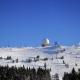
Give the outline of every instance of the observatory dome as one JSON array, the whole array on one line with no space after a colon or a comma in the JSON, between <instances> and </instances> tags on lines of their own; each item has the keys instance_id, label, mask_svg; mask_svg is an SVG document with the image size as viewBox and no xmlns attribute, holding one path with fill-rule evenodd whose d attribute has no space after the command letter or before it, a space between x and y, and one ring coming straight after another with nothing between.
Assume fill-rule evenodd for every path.
<instances>
[{"instance_id":1,"label":"observatory dome","mask_svg":"<svg viewBox=\"0 0 80 80\"><path fill-rule=\"evenodd\" d=\"M50 42L48 38L47 38L43 40L42 44L43 48L45 46L49 46Z\"/></svg>"}]
</instances>

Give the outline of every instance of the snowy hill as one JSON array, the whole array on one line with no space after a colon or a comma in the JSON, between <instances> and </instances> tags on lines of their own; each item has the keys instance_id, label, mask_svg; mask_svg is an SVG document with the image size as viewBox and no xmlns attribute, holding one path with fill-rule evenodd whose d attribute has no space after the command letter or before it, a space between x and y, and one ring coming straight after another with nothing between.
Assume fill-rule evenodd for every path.
<instances>
[{"instance_id":1,"label":"snowy hill","mask_svg":"<svg viewBox=\"0 0 80 80\"><path fill-rule=\"evenodd\" d=\"M77 70L79 67L80 69L80 46L49 46L47 47L31 47L15 48L8 47L6 48L0 48L0 65L3 65L4 66L8 64L10 66L17 66L17 67L25 65L23 66L28 67L32 67L30 68L34 67L36 68L40 67L44 68L44 64L46 63L46 67L49 69L51 69L51 75L52 79L54 74L55 75L57 72L59 75L60 80L62 80L62 76L64 75L64 72L69 72L71 71L73 67Z\"/></svg>"}]
</instances>

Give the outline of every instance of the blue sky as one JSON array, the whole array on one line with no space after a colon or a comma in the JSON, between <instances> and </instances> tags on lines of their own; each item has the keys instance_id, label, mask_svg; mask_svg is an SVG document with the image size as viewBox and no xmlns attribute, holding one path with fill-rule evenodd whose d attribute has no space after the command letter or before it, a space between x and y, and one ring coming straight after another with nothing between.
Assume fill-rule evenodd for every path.
<instances>
[{"instance_id":1,"label":"blue sky","mask_svg":"<svg viewBox=\"0 0 80 80\"><path fill-rule=\"evenodd\" d=\"M61 44L70 45L74 43L78 43L80 40L80 0L0 0L0 46L8 46L6 45L15 46L23 46L21 45L28 46L36 46L40 45L41 41L45 38L49 38L52 43L55 41L57 41Z\"/></svg>"}]
</instances>

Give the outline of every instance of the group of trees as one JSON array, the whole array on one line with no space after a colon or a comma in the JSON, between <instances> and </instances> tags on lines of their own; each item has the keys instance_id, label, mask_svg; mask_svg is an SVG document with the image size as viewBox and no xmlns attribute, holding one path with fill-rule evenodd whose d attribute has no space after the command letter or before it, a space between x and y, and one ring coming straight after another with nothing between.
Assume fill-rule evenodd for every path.
<instances>
[{"instance_id":1,"label":"group of trees","mask_svg":"<svg viewBox=\"0 0 80 80\"><path fill-rule=\"evenodd\" d=\"M80 80L80 68L77 73L74 68L73 68L71 73L64 73L64 75L63 80Z\"/></svg>"},{"instance_id":2,"label":"group of trees","mask_svg":"<svg viewBox=\"0 0 80 80\"><path fill-rule=\"evenodd\" d=\"M50 70L46 69L38 68L37 70L34 68L30 69L32 68L26 68L23 66L24 67L20 67L16 68L18 67L12 67L6 66L2 67L4 66L0 66L0 80L51 80L50 74Z\"/></svg>"}]
</instances>

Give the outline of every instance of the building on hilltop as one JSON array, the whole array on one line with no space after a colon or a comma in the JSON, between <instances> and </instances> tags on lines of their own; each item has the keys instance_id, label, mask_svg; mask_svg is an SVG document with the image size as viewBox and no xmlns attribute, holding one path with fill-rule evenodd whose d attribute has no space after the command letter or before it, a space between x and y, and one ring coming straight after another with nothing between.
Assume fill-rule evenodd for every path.
<instances>
[{"instance_id":1,"label":"building on hilltop","mask_svg":"<svg viewBox=\"0 0 80 80\"><path fill-rule=\"evenodd\" d=\"M50 42L48 38L47 38L43 40L41 45L42 47L46 47L50 45Z\"/></svg>"}]
</instances>

